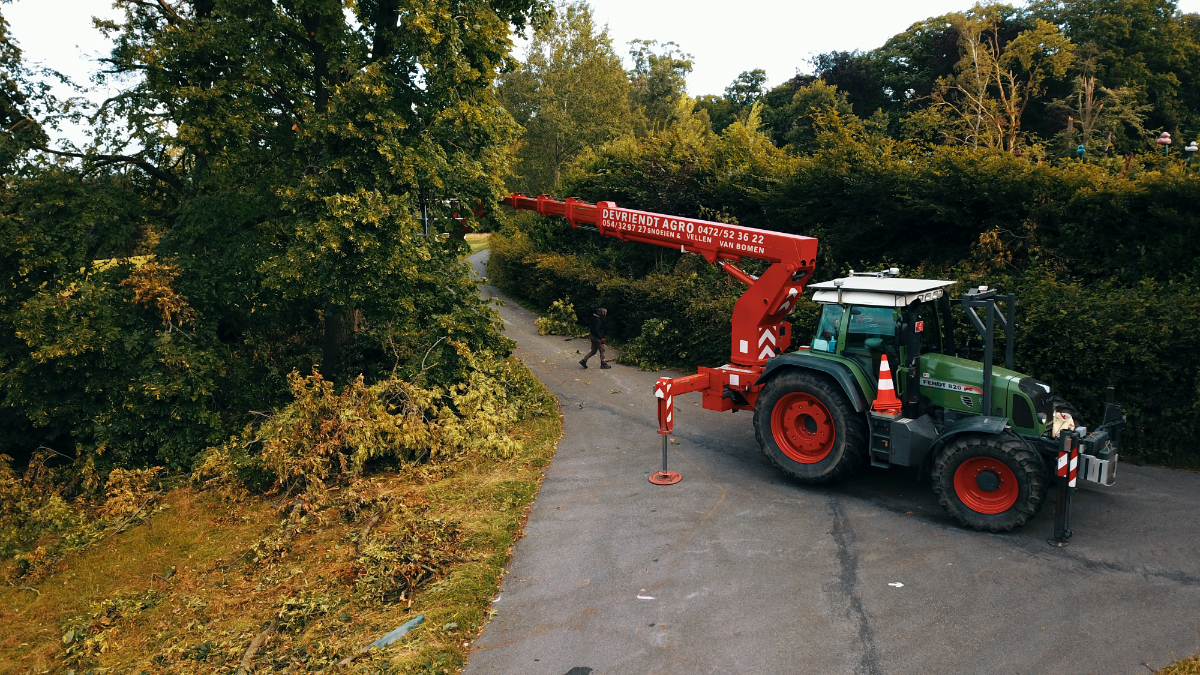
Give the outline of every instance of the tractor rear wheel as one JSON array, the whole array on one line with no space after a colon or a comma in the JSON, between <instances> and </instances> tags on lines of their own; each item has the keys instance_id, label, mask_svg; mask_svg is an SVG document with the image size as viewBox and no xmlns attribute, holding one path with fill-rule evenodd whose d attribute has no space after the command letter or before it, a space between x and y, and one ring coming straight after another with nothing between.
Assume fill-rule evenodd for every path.
<instances>
[{"instance_id":1,"label":"tractor rear wheel","mask_svg":"<svg viewBox=\"0 0 1200 675\"><path fill-rule=\"evenodd\" d=\"M806 370L794 369L777 375L763 388L756 402L754 420L756 437L765 455L781 470L799 480L808 483L826 483L846 477L863 464L867 455L867 430L862 416L855 412L844 392L826 377Z\"/></svg>"},{"instance_id":2,"label":"tractor rear wheel","mask_svg":"<svg viewBox=\"0 0 1200 675\"><path fill-rule=\"evenodd\" d=\"M1036 514L1046 498L1047 474L1040 456L1023 441L1010 434L993 435L966 434L954 438L940 450L934 462L932 475L934 491L943 507L963 525L979 530L1008 531L1023 525Z\"/></svg>"}]
</instances>

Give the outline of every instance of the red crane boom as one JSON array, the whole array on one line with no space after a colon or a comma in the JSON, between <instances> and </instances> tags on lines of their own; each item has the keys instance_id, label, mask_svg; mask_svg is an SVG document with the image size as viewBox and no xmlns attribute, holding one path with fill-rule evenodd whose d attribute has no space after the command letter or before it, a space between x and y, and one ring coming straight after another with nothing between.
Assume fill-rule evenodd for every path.
<instances>
[{"instance_id":1,"label":"red crane boom","mask_svg":"<svg viewBox=\"0 0 1200 675\"><path fill-rule=\"evenodd\" d=\"M717 368L701 367L696 375L674 378L660 378L654 390L659 402L659 434L669 434L673 428L673 396L702 390L704 408L717 411L752 409L760 388L755 384L767 360L782 352L790 344L791 326L784 319L795 307L816 265L817 238L622 208L607 200L592 205L574 197L561 201L542 195L536 198L514 193L502 201L511 207L564 218L573 226L592 225L604 236L656 245L700 255L749 287L734 306L730 363ZM735 266L745 257L772 263L761 277L754 277Z\"/></svg>"}]
</instances>

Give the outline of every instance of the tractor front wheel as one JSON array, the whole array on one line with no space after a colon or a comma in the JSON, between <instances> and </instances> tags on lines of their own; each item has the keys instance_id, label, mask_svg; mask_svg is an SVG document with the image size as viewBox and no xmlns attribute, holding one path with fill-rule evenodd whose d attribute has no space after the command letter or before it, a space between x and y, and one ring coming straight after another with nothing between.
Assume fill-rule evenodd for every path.
<instances>
[{"instance_id":1,"label":"tractor front wheel","mask_svg":"<svg viewBox=\"0 0 1200 675\"><path fill-rule=\"evenodd\" d=\"M826 483L846 477L866 460L867 432L863 417L855 412L844 392L827 377L805 370L796 369L779 374L764 387L755 405L754 422L756 437L765 455L780 469L799 480L809 483Z\"/></svg>"},{"instance_id":2,"label":"tractor front wheel","mask_svg":"<svg viewBox=\"0 0 1200 675\"><path fill-rule=\"evenodd\" d=\"M1046 472L1040 457L1020 439L1008 434L994 435L967 434L955 438L940 450L933 465L933 487L942 506L962 524L978 530L1009 531L1024 524L1037 513L1045 499L1047 486Z\"/></svg>"}]
</instances>

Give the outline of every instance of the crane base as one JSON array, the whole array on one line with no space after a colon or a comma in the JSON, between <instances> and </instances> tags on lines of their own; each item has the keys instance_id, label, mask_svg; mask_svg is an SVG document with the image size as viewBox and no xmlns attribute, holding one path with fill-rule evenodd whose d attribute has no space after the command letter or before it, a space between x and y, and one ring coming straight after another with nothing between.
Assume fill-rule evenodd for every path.
<instances>
[{"instance_id":1,"label":"crane base","mask_svg":"<svg viewBox=\"0 0 1200 675\"><path fill-rule=\"evenodd\" d=\"M658 471L650 475L649 480L652 483L658 485L669 485L677 483L682 480L681 474L671 471Z\"/></svg>"}]
</instances>

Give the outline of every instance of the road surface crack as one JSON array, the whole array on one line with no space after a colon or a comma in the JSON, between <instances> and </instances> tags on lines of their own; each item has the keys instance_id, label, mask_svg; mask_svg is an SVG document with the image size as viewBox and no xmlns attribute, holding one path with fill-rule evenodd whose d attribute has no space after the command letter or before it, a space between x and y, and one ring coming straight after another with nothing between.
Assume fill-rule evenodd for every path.
<instances>
[{"instance_id":1,"label":"road surface crack","mask_svg":"<svg viewBox=\"0 0 1200 675\"><path fill-rule=\"evenodd\" d=\"M858 623L858 636L862 651L856 673L863 675L877 675L881 672L878 665L878 658L871 627L858 588L858 554L854 549L855 535L839 501L834 496L827 502L832 519L830 533L838 547L837 553L840 570L834 590L846 598L850 619Z\"/></svg>"}]
</instances>

